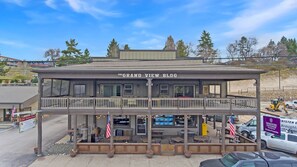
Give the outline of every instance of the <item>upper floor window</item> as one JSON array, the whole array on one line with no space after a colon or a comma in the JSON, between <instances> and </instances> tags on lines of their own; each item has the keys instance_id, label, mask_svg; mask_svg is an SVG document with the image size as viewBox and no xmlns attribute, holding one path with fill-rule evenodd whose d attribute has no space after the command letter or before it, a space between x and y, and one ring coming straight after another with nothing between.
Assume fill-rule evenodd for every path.
<instances>
[{"instance_id":1,"label":"upper floor window","mask_svg":"<svg viewBox=\"0 0 297 167\"><path fill-rule=\"evenodd\" d=\"M124 95L133 95L133 84L124 84Z\"/></svg>"},{"instance_id":2,"label":"upper floor window","mask_svg":"<svg viewBox=\"0 0 297 167\"><path fill-rule=\"evenodd\" d=\"M160 95L168 95L169 93L169 88L168 84L160 84Z\"/></svg>"},{"instance_id":3,"label":"upper floor window","mask_svg":"<svg viewBox=\"0 0 297 167\"><path fill-rule=\"evenodd\" d=\"M74 85L74 95L75 97L79 97L86 96L86 85Z\"/></svg>"}]
</instances>

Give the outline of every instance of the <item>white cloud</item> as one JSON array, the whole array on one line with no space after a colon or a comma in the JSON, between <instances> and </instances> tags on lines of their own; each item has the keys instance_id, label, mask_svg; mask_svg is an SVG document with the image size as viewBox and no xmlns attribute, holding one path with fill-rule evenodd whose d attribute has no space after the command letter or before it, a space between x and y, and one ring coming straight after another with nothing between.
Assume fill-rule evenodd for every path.
<instances>
[{"instance_id":1,"label":"white cloud","mask_svg":"<svg viewBox=\"0 0 297 167\"><path fill-rule=\"evenodd\" d=\"M8 46L10 46L18 48L23 48L28 46L25 44L25 43L17 41L11 40L0 39L0 44Z\"/></svg>"},{"instance_id":2,"label":"white cloud","mask_svg":"<svg viewBox=\"0 0 297 167\"><path fill-rule=\"evenodd\" d=\"M291 12L296 9L297 9L297 1L295 0L283 0L283 1L270 5L261 1L255 1L250 4L248 8L244 10L241 14L230 21L229 20L228 25L232 29L224 34L224 35L229 36L238 36L243 34L252 32L256 30L269 22L277 19Z\"/></svg>"},{"instance_id":3,"label":"white cloud","mask_svg":"<svg viewBox=\"0 0 297 167\"><path fill-rule=\"evenodd\" d=\"M45 0L45 4L49 7L54 9L58 8L57 7L55 3L55 0Z\"/></svg>"},{"instance_id":4,"label":"white cloud","mask_svg":"<svg viewBox=\"0 0 297 167\"><path fill-rule=\"evenodd\" d=\"M143 21L143 20L138 19L133 22L132 23L133 26L137 28L146 28L150 27L150 23L149 25L148 23Z\"/></svg>"},{"instance_id":5,"label":"white cloud","mask_svg":"<svg viewBox=\"0 0 297 167\"><path fill-rule=\"evenodd\" d=\"M107 1L103 0L92 1L78 0L65 0L75 12L82 13L90 14L92 16L98 19L99 18L103 16L107 16L114 17L120 16L120 13L116 12L109 11L101 9L97 7L96 8L96 4L100 2L101 3L108 3ZM103 8L102 6L101 8Z\"/></svg>"}]
</instances>

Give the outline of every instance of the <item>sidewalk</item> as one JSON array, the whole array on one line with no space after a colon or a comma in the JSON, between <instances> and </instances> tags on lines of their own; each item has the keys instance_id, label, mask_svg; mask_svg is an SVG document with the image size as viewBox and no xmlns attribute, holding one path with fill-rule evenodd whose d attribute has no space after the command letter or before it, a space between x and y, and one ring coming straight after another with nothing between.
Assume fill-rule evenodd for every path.
<instances>
[{"instance_id":1,"label":"sidewalk","mask_svg":"<svg viewBox=\"0 0 297 167\"><path fill-rule=\"evenodd\" d=\"M173 167L171 166L178 167L195 167L199 166L200 162L207 159L218 158L222 155L209 154L205 154L193 155L190 159L186 158L182 155L174 156L163 156L155 155L152 159L148 159L145 155L135 154L136 155L130 154L117 154L112 158L108 158L106 154L78 154L76 157L72 158L68 155L54 155L41 157L31 164L30 167L44 167L48 166L48 167L52 166L71 167Z\"/></svg>"}]
</instances>

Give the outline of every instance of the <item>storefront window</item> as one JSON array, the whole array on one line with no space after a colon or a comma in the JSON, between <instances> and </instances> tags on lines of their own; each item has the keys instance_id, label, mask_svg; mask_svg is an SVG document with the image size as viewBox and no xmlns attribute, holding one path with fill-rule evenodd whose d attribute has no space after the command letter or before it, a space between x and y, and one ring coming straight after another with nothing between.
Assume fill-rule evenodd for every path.
<instances>
[{"instance_id":1,"label":"storefront window","mask_svg":"<svg viewBox=\"0 0 297 167\"><path fill-rule=\"evenodd\" d=\"M113 121L115 128L116 126L121 127L128 127L130 124L130 119L128 115L116 115L118 116L114 116Z\"/></svg>"},{"instance_id":2,"label":"storefront window","mask_svg":"<svg viewBox=\"0 0 297 167\"><path fill-rule=\"evenodd\" d=\"M184 116L180 115L155 115L152 120L154 128L155 127L175 127L184 126ZM195 127L196 117L197 116L189 116L188 121L188 126L191 127Z\"/></svg>"},{"instance_id":3,"label":"storefront window","mask_svg":"<svg viewBox=\"0 0 297 167\"><path fill-rule=\"evenodd\" d=\"M120 96L121 96L121 85L117 84L107 84L103 85L103 96L105 97Z\"/></svg>"}]
</instances>

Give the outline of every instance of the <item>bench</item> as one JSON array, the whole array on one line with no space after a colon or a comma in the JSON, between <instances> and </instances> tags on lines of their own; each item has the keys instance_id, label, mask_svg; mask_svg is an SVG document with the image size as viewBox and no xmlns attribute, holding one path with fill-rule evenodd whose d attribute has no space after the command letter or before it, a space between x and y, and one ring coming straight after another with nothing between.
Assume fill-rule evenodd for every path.
<instances>
[{"instance_id":1,"label":"bench","mask_svg":"<svg viewBox=\"0 0 297 167\"><path fill-rule=\"evenodd\" d=\"M158 138L162 138L163 136L164 130L152 130L152 137Z\"/></svg>"}]
</instances>

